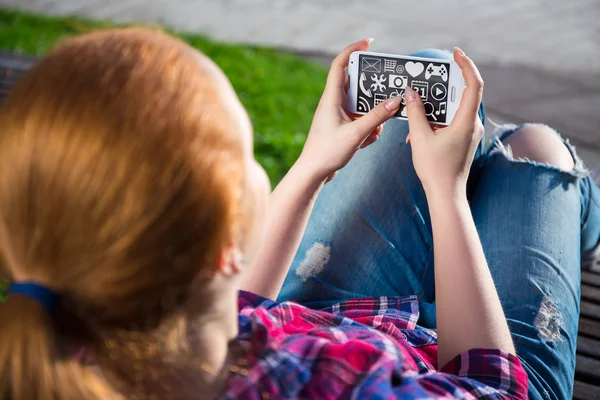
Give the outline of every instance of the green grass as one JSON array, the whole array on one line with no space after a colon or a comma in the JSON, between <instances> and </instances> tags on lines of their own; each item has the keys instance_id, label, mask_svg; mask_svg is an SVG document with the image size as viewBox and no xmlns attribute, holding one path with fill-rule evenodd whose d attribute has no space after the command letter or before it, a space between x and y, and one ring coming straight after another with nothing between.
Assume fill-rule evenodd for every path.
<instances>
[{"instance_id":1,"label":"green grass","mask_svg":"<svg viewBox=\"0 0 600 400\"><path fill-rule=\"evenodd\" d=\"M300 153L315 109L324 85L327 71L319 65L267 48L218 42L199 35L169 31L212 58L227 74L252 120L255 131L255 151L257 159L265 168L273 184L279 181ZM34 55L42 55L62 38L104 28L116 26L106 22L99 22L76 18L62 18L48 17L10 10L0 9L0 49Z\"/></svg>"}]
</instances>

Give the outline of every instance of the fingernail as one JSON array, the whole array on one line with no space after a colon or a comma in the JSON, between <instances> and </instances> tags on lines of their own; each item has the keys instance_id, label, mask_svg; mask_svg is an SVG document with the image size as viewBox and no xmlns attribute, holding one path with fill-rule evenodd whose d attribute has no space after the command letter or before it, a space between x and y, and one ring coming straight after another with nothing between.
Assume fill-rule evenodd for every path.
<instances>
[{"instance_id":1,"label":"fingernail","mask_svg":"<svg viewBox=\"0 0 600 400\"><path fill-rule=\"evenodd\" d=\"M457 53L458 51L458 54L462 56L466 56L463 50L462 50L458 47L454 47L454 49Z\"/></svg>"},{"instance_id":2,"label":"fingernail","mask_svg":"<svg viewBox=\"0 0 600 400\"><path fill-rule=\"evenodd\" d=\"M408 87L406 87L405 91L406 103L414 101L416 98L416 93L412 88Z\"/></svg>"},{"instance_id":3,"label":"fingernail","mask_svg":"<svg viewBox=\"0 0 600 400\"><path fill-rule=\"evenodd\" d=\"M368 43L372 43L375 39L376 38L370 37L366 39L368 42Z\"/></svg>"},{"instance_id":4,"label":"fingernail","mask_svg":"<svg viewBox=\"0 0 600 400\"><path fill-rule=\"evenodd\" d=\"M400 96L396 96L385 101L384 105L386 109L387 110L391 112L399 108L402 100Z\"/></svg>"}]
</instances>

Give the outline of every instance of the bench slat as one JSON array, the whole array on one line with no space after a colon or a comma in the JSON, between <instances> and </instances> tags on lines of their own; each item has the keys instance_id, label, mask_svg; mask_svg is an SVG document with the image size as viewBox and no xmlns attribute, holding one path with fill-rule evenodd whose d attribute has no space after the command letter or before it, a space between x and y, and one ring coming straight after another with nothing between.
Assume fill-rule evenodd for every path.
<instances>
[{"instance_id":1,"label":"bench slat","mask_svg":"<svg viewBox=\"0 0 600 400\"><path fill-rule=\"evenodd\" d=\"M12 88L18 81L35 63L37 58L23 55L4 52L0 52L0 103L2 103Z\"/></svg>"},{"instance_id":2,"label":"bench slat","mask_svg":"<svg viewBox=\"0 0 600 400\"><path fill-rule=\"evenodd\" d=\"M592 382L600 382L600 361L586 356L578 355L576 357L576 376L577 380L581 381Z\"/></svg>"},{"instance_id":3,"label":"bench slat","mask_svg":"<svg viewBox=\"0 0 600 400\"><path fill-rule=\"evenodd\" d=\"M600 399L600 387L592 385L587 383L576 381L574 384L574 391L573 400L595 400Z\"/></svg>"},{"instance_id":4,"label":"bench slat","mask_svg":"<svg viewBox=\"0 0 600 400\"><path fill-rule=\"evenodd\" d=\"M600 274L588 271L582 271L582 282L586 284L595 286L600 287Z\"/></svg>"},{"instance_id":5,"label":"bench slat","mask_svg":"<svg viewBox=\"0 0 600 400\"><path fill-rule=\"evenodd\" d=\"M600 340L590 338L579 335L577 342L577 352L583 355L600 359Z\"/></svg>"},{"instance_id":6,"label":"bench slat","mask_svg":"<svg viewBox=\"0 0 600 400\"><path fill-rule=\"evenodd\" d=\"M594 321L590 319L581 317L579 323L579 333L598 339L600 339L600 322Z\"/></svg>"},{"instance_id":7,"label":"bench slat","mask_svg":"<svg viewBox=\"0 0 600 400\"><path fill-rule=\"evenodd\" d=\"M585 284L581 284L581 291L582 299L586 300L590 302L600 303L600 287L597 287Z\"/></svg>"},{"instance_id":8,"label":"bench slat","mask_svg":"<svg viewBox=\"0 0 600 400\"><path fill-rule=\"evenodd\" d=\"M594 320L600 320L600 305L595 304L587 302L588 301L582 301L581 304L581 309L580 311L582 316L588 317Z\"/></svg>"}]
</instances>

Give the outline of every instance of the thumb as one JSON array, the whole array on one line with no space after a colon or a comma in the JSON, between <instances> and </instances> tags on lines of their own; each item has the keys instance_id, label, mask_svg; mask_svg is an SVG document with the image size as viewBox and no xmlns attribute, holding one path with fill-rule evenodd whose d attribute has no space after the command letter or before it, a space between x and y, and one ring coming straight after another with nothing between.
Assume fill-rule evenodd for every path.
<instances>
[{"instance_id":1,"label":"thumb","mask_svg":"<svg viewBox=\"0 0 600 400\"><path fill-rule=\"evenodd\" d=\"M426 116L424 106L420 96L412 88L408 87L405 90L406 106L406 110L408 117L409 129L413 140L415 136L426 132L430 132L432 131Z\"/></svg>"},{"instance_id":2,"label":"thumb","mask_svg":"<svg viewBox=\"0 0 600 400\"><path fill-rule=\"evenodd\" d=\"M354 132L364 140L379 126L395 115L398 112L402 99L399 95L386 100L374 108L368 113L360 118L351 123L353 127Z\"/></svg>"}]
</instances>

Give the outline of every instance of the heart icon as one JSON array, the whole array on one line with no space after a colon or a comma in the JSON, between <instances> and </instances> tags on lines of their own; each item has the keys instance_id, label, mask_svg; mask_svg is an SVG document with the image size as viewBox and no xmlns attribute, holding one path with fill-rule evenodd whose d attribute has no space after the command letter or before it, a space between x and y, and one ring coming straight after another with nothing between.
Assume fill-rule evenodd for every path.
<instances>
[{"instance_id":1,"label":"heart icon","mask_svg":"<svg viewBox=\"0 0 600 400\"><path fill-rule=\"evenodd\" d=\"M411 61L410 61L405 64L405 69L412 77L416 77L421 74L424 70L424 66L423 64L419 62L415 63Z\"/></svg>"}]
</instances>

